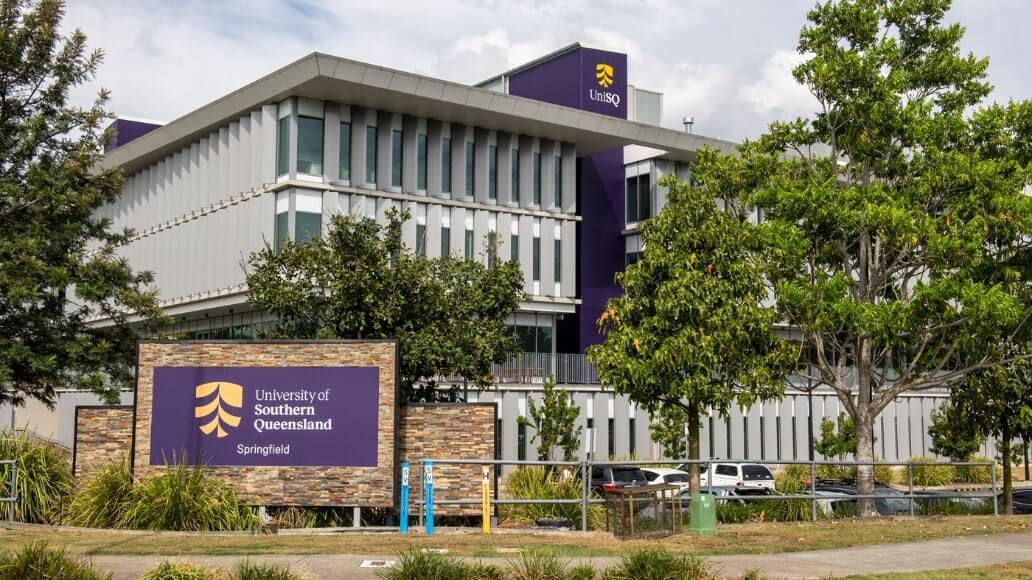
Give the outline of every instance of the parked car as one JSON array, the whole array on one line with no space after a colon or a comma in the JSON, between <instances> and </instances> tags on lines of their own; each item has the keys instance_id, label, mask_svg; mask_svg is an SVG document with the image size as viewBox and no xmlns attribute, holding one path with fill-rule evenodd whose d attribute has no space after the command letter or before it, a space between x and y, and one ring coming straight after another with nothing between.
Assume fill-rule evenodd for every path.
<instances>
[{"instance_id":1,"label":"parked car","mask_svg":"<svg viewBox=\"0 0 1032 580\"><path fill-rule=\"evenodd\" d=\"M663 484L678 485L683 491L689 488L689 474L683 471L676 469L657 467L644 467L640 468L648 479L648 485L659 485Z\"/></svg>"},{"instance_id":2,"label":"parked car","mask_svg":"<svg viewBox=\"0 0 1032 580\"><path fill-rule=\"evenodd\" d=\"M716 463L700 465L700 483L703 488L709 487L711 477L713 487L728 486L746 489L766 489L771 490L775 489L775 481L773 473L764 465L751 463ZM690 464L680 464L677 469L687 472Z\"/></svg>"},{"instance_id":3,"label":"parked car","mask_svg":"<svg viewBox=\"0 0 1032 580\"><path fill-rule=\"evenodd\" d=\"M718 503L733 503L744 505L751 502L741 499L742 497L762 495L767 495L773 492L767 489L744 489L740 487L730 486L715 486L703 488L700 492L702 494L711 494L715 496ZM690 491L686 488L680 492L685 505L690 505Z\"/></svg>"},{"instance_id":4,"label":"parked car","mask_svg":"<svg viewBox=\"0 0 1032 580\"><path fill-rule=\"evenodd\" d=\"M646 486L649 481L643 470L635 466L615 465L607 465L601 466L595 465L591 467L590 478L590 486L592 490L601 493L607 492L626 487Z\"/></svg>"},{"instance_id":5,"label":"parked car","mask_svg":"<svg viewBox=\"0 0 1032 580\"><path fill-rule=\"evenodd\" d=\"M855 483L835 480L819 480L815 486L815 491L826 511L836 512L835 507L839 505L851 505L855 510L856 500L848 496L859 495ZM879 496L875 500L877 512L882 515L895 515L910 514L910 501L903 493L893 488L881 485L875 485L874 495Z\"/></svg>"}]
</instances>

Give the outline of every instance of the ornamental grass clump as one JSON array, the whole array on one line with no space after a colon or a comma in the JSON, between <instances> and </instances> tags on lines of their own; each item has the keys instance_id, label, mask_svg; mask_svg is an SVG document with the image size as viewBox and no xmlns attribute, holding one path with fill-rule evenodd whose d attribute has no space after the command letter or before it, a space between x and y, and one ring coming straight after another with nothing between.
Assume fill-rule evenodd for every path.
<instances>
[{"instance_id":1,"label":"ornamental grass clump","mask_svg":"<svg viewBox=\"0 0 1032 580\"><path fill-rule=\"evenodd\" d=\"M142 576L140 580L219 580L219 574L214 571L203 568L193 564L166 560L162 562L155 568L151 570Z\"/></svg>"},{"instance_id":2,"label":"ornamental grass clump","mask_svg":"<svg viewBox=\"0 0 1032 580\"><path fill-rule=\"evenodd\" d=\"M123 457L121 460L113 462L101 468L79 485L65 511L64 520L65 525L98 528L115 528L130 499L133 485L131 473L127 459Z\"/></svg>"},{"instance_id":3,"label":"ornamental grass clump","mask_svg":"<svg viewBox=\"0 0 1032 580\"><path fill-rule=\"evenodd\" d=\"M378 573L380 577L386 580L420 580L424 579L445 580L501 580L505 577L500 569L494 566L478 563L468 563L439 553L425 552L414 549L399 555L397 564Z\"/></svg>"},{"instance_id":4,"label":"ornamental grass clump","mask_svg":"<svg viewBox=\"0 0 1032 580\"><path fill-rule=\"evenodd\" d=\"M549 470L542 466L527 466L514 469L504 478L504 488L508 497L515 499L556 499L579 500L582 496L582 480L578 477L564 477L560 470ZM539 518L560 519L569 519L578 527L581 520L581 506L577 504L539 505L517 505L505 506L499 511L503 524L515 526L524 525L533 525ZM588 521L589 529L605 529L606 524L605 508L600 505L589 505L588 510Z\"/></svg>"},{"instance_id":5,"label":"ornamental grass clump","mask_svg":"<svg viewBox=\"0 0 1032 580\"><path fill-rule=\"evenodd\" d=\"M63 507L72 491L72 474L70 461L51 444L41 440L30 432L15 433L4 432L0 434L0 459L12 459L16 461L16 498L13 520L26 523L51 524L60 522ZM11 465L0 465L0 496L9 497L10 490ZM10 519L11 503L0 503L0 520Z\"/></svg>"},{"instance_id":6,"label":"ornamental grass clump","mask_svg":"<svg viewBox=\"0 0 1032 580\"><path fill-rule=\"evenodd\" d=\"M64 548L51 549L46 542L34 542L26 545L14 552L7 552L0 556L0 580L110 580L111 575L100 572L91 562L84 558L69 556Z\"/></svg>"},{"instance_id":7,"label":"ornamental grass clump","mask_svg":"<svg viewBox=\"0 0 1032 580\"><path fill-rule=\"evenodd\" d=\"M217 478L209 477L203 467L177 463L141 482L133 488L116 522L116 528L191 531L243 531L261 529L262 525L255 509L241 505L233 491Z\"/></svg>"},{"instance_id":8,"label":"ornamental grass clump","mask_svg":"<svg viewBox=\"0 0 1032 580\"><path fill-rule=\"evenodd\" d=\"M936 463L935 459L930 457L916 456L909 459L913 466L913 481L914 485L923 487L948 485L952 483L956 480L956 476L955 467L948 465L927 465L929 464Z\"/></svg>"},{"instance_id":9,"label":"ornamental grass clump","mask_svg":"<svg viewBox=\"0 0 1032 580\"><path fill-rule=\"evenodd\" d=\"M680 580L714 580L719 577L718 573L705 559L686 553L677 553L661 548L650 548L631 551L623 555L617 565L605 571L602 576L604 580L641 580L645 579Z\"/></svg>"},{"instance_id":10,"label":"ornamental grass clump","mask_svg":"<svg viewBox=\"0 0 1032 580\"><path fill-rule=\"evenodd\" d=\"M996 471L996 479L998 483L1002 482L1002 467L998 464L985 457L975 456L964 461L969 462L984 462L993 464L991 465L960 465L954 466L956 482L961 483L973 483L984 484L992 482L993 476L991 469Z\"/></svg>"}]
</instances>

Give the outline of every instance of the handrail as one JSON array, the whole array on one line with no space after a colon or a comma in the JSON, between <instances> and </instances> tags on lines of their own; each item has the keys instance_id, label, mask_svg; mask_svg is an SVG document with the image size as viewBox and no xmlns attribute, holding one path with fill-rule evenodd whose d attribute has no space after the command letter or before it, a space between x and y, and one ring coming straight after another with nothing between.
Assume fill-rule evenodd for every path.
<instances>
[{"instance_id":1,"label":"handrail","mask_svg":"<svg viewBox=\"0 0 1032 580\"><path fill-rule=\"evenodd\" d=\"M11 469L9 479L9 491L10 495L7 497L0 497L0 502L9 503L8 518L9 521L14 521L15 515L15 510L17 499L17 460L11 459L0 460L0 465L10 465Z\"/></svg>"}]
</instances>

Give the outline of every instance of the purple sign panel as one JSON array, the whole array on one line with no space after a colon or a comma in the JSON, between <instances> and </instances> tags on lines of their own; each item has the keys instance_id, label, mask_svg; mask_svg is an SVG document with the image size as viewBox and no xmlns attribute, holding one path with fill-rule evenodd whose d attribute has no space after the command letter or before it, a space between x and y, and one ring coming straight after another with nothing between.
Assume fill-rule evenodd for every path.
<instances>
[{"instance_id":1,"label":"purple sign panel","mask_svg":"<svg viewBox=\"0 0 1032 580\"><path fill-rule=\"evenodd\" d=\"M154 367L150 464L159 465L183 458L189 463L216 466L321 466L376 467L378 455L379 368L374 367Z\"/></svg>"},{"instance_id":2,"label":"purple sign panel","mask_svg":"<svg viewBox=\"0 0 1032 580\"><path fill-rule=\"evenodd\" d=\"M586 48L579 48L514 74L509 80L509 90L510 94L539 100L620 118L627 118L627 58L625 54Z\"/></svg>"}]
</instances>

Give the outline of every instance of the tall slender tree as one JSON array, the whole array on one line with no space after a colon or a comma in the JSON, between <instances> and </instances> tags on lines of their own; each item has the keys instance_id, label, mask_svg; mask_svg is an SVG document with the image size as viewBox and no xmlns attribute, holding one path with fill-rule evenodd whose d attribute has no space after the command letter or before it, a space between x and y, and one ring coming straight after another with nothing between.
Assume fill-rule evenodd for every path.
<instances>
[{"instance_id":1,"label":"tall slender tree","mask_svg":"<svg viewBox=\"0 0 1032 580\"><path fill-rule=\"evenodd\" d=\"M814 7L801 33L798 49L805 58L793 74L815 96L817 113L811 118L772 124L767 135L740 148L740 156L721 159L726 173L739 178L730 194L762 209L767 220L760 227L770 266L768 278L782 321L797 329L810 357L804 372L833 389L856 427L858 461L874 461L874 425L878 414L902 392L954 385L971 373L1014 361L1007 348L1027 320L1021 279L1005 285L986 273L1027 253L1032 234L1032 200L1022 192L1030 183L1029 153L1032 134L1029 102L979 108L992 89L986 81L987 60L960 53L961 25L946 23L950 0L833 0ZM873 495L873 467L858 469L858 488L861 495ZM858 516L875 515L873 500L860 500Z\"/></svg>"},{"instance_id":2,"label":"tall slender tree","mask_svg":"<svg viewBox=\"0 0 1032 580\"><path fill-rule=\"evenodd\" d=\"M112 232L110 221L96 217L95 210L116 198L124 180L117 169L99 169L102 148L108 136L101 128L111 119L104 109L109 94L103 90L89 108L69 105L69 91L94 78L102 59L101 51L88 52L85 35L77 29L66 36L59 32L65 5L59 0L1 0L0 5L0 403L21 404L31 398L52 406L57 387L88 388L115 402L119 390L131 384L137 333L128 323L132 316L155 321L160 315L150 273L133 271L115 249L127 241L132 232ZM107 320L101 327L92 323L99 319Z\"/></svg>"}]
</instances>

